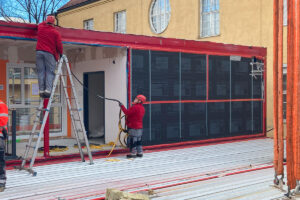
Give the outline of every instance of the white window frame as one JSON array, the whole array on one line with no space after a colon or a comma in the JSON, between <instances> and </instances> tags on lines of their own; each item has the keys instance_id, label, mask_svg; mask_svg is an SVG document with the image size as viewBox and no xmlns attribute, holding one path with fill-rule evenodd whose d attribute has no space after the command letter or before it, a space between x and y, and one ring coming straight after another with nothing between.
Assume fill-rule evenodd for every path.
<instances>
[{"instance_id":1,"label":"white window frame","mask_svg":"<svg viewBox=\"0 0 300 200\"><path fill-rule=\"evenodd\" d=\"M149 18L150 26L153 33L160 34L164 32L167 28L170 22L171 16L171 9L170 0L152 0L151 7L150 5ZM153 10L154 6L157 1L164 1L164 8L163 12L160 6L160 3L158 3L158 11L154 12ZM155 16L157 20L156 23L157 23L155 28L155 25L153 24L153 20L152 20ZM167 6L168 5L170 6Z\"/></svg>"},{"instance_id":2,"label":"white window frame","mask_svg":"<svg viewBox=\"0 0 300 200\"><path fill-rule=\"evenodd\" d=\"M39 105L27 105L25 102L25 81L24 76L25 76L24 72L26 67L35 69L36 65L35 64L23 63L7 63L6 66L6 88L7 100L6 98L7 105L9 109L16 109L21 108L19 109L25 108L23 109L30 108L38 108ZM11 104L10 98L9 81L9 70L12 68L21 69L20 75L21 81L21 103L19 104ZM66 115L67 111L66 106L63 102L65 99L62 89L60 93L61 97L60 102L54 103L52 103L52 107L60 107L61 109L61 123L62 129L61 127L61 132L56 132L54 133L50 132L50 136L52 137L59 136L66 136L67 123L67 119ZM20 139L26 139L30 136L28 135L18 135L17 138Z\"/></svg>"},{"instance_id":3,"label":"white window frame","mask_svg":"<svg viewBox=\"0 0 300 200\"><path fill-rule=\"evenodd\" d=\"M114 15L114 32L118 33L122 33L125 34L126 32L126 25L127 17L126 10L122 10L124 11L115 12Z\"/></svg>"},{"instance_id":4,"label":"white window frame","mask_svg":"<svg viewBox=\"0 0 300 200\"><path fill-rule=\"evenodd\" d=\"M209 37L216 36L220 35L220 4L219 0L200 0L200 38L204 38ZM218 1L218 4L219 10L216 10L208 12L203 12L203 1L209 1L211 6L214 1ZM205 15L209 15L209 32L211 33L204 35L203 30L203 16ZM215 32L215 26L217 25L215 20L213 20L213 18L214 14L218 14L219 17L217 22L218 24L219 29L217 31L219 32Z\"/></svg>"},{"instance_id":5,"label":"white window frame","mask_svg":"<svg viewBox=\"0 0 300 200\"><path fill-rule=\"evenodd\" d=\"M83 23L83 28L87 30L94 30L94 19L87 19L89 20L84 20Z\"/></svg>"}]
</instances>

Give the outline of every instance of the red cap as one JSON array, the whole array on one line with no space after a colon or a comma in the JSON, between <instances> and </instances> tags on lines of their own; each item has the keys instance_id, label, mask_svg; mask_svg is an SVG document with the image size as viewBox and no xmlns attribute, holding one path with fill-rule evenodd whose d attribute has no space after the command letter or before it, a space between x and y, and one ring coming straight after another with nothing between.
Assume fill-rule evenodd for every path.
<instances>
[{"instance_id":1,"label":"red cap","mask_svg":"<svg viewBox=\"0 0 300 200\"><path fill-rule=\"evenodd\" d=\"M55 17L53 16L47 16L46 23L54 24L55 22Z\"/></svg>"},{"instance_id":2,"label":"red cap","mask_svg":"<svg viewBox=\"0 0 300 200\"><path fill-rule=\"evenodd\" d=\"M136 98L139 99L143 104L146 100L146 97L145 96L140 94L139 96L138 94Z\"/></svg>"}]
</instances>

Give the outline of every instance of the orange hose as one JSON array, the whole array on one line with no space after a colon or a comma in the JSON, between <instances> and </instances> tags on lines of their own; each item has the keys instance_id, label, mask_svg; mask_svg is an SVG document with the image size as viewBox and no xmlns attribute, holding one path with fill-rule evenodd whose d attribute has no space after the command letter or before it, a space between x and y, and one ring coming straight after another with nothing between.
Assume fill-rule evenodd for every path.
<instances>
[{"instance_id":1,"label":"orange hose","mask_svg":"<svg viewBox=\"0 0 300 200\"><path fill-rule=\"evenodd\" d=\"M274 4L273 23L273 72L273 110L274 108L273 119L274 129L273 133L274 137L274 165L275 175L278 175L278 148L279 150L278 141L278 92L278 81L277 83L278 77L278 28L278 0L274 0Z\"/></svg>"},{"instance_id":2,"label":"orange hose","mask_svg":"<svg viewBox=\"0 0 300 200\"><path fill-rule=\"evenodd\" d=\"M288 43L287 41L288 47L287 51L288 55L288 59L287 78L287 106L286 110L287 114L286 124L287 130L286 144L287 164L287 184L291 190L292 189L295 188L296 184L296 180L294 174L294 164L293 143L293 109L294 100L293 97L293 91L294 75L293 77L294 69L294 62L293 58L294 56L293 54L294 50L293 41L294 37L293 24L294 18L293 14L294 0L290 1L288 1Z\"/></svg>"},{"instance_id":3,"label":"orange hose","mask_svg":"<svg viewBox=\"0 0 300 200\"><path fill-rule=\"evenodd\" d=\"M278 7L278 59L278 109L278 175L282 175L282 177L284 173L283 166L283 160L284 154L283 131L283 0L279 0Z\"/></svg>"},{"instance_id":4,"label":"orange hose","mask_svg":"<svg viewBox=\"0 0 300 200\"><path fill-rule=\"evenodd\" d=\"M297 97L295 103L297 107L295 108L294 109L295 116L297 120L297 123L294 123L295 144L294 148L295 152L294 164L295 166L295 172L296 180L300 180L300 133L299 135L300 127L300 111L299 107L300 99L300 84L299 86L300 80L300 74L299 70L300 64L300 59L299 55L300 51L300 41L299 43L300 37L300 25L299 21L300 13L300 4L299 0L297 0L296 2L295 0L294 13L294 18L295 16L294 23L295 32L294 37L294 46L295 44L294 51L294 73L296 77L295 84L296 88L296 93Z\"/></svg>"}]
</instances>

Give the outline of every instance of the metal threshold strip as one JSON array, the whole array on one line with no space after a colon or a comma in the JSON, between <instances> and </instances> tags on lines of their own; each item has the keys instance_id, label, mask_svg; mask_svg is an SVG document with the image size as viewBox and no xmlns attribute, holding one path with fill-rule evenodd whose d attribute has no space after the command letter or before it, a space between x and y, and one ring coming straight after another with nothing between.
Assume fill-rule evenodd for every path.
<instances>
[{"instance_id":1,"label":"metal threshold strip","mask_svg":"<svg viewBox=\"0 0 300 200\"><path fill-rule=\"evenodd\" d=\"M94 165L88 165L88 163L74 162L56 164L40 166L34 168L38 173L38 177L33 177L23 172L12 170L7 171L7 189L0 195L0 199L92 199L104 197L106 188L115 188L130 191L144 190L150 188L157 188L169 185L179 184L188 181L192 182L198 180L213 177L222 177L226 174L261 167L267 167L272 163L273 157L273 141L270 139L261 139L257 140L253 140L190 148L157 152L148 153L141 159L129 160L122 157L114 157L121 161L115 162L108 162L106 158L96 159Z\"/></svg>"}]
</instances>

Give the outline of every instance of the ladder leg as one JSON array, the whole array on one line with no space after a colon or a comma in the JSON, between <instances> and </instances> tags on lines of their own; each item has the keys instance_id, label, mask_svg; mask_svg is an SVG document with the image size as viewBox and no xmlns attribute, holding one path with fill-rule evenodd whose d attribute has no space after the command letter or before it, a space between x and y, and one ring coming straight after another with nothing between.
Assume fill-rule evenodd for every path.
<instances>
[{"instance_id":1,"label":"ladder leg","mask_svg":"<svg viewBox=\"0 0 300 200\"><path fill-rule=\"evenodd\" d=\"M47 119L48 118L51 107L52 102L57 85L61 72L62 61L61 59L58 66L58 70L54 80L52 89L50 97L48 103L45 113L43 117L43 120L41 128L39 134L33 154L29 167L30 171L31 170L35 161L35 157L36 158L39 146L44 130ZM41 104L43 104L42 102Z\"/></svg>"},{"instance_id":2,"label":"ladder leg","mask_svg":"<svg viewBox=\"0 0 300 200\"><path fill-rule=\"evenodd\" d=\"M66 56L63 56L63 58L65 61L67 68L67 72L69 76L70 80L70 83L72 87L72 91L75 98L75 102L77 110L79 110L79 105L77 95L74 84L72 77L72 74L69 65L68 60ZM85 127L83 121L83 120L80 114L79 113L79 118L85 142L88 155L89 156L90 164L93 164L93 160L90 148L88 139L86 133Z\"/></svg>"},{"instance_id":3,"label":"ladder leg","mask_svg":"<svg viewBox=\"0 0 300 200\"><path fill-rule=\"evenodd\" d=\"M29 151L31 147L32 141L34 137L34 135L36 131L37 125L38 125L40 121L39 122L40 118L41 110L43 107L43 101L41 101L37 111L35 119L33 128L29 137L28 143L25 148L25 152L23 158L21 166L21 168L25 168L24 167L26 163L26 161L28 157Z\"/></svg>"},{"instance_id":4,"label":"ladder leg","mask_svg":"<svg viewBox=\"0 0 300 200\"><path fill-rule=\"evenodd\" d=\"M74 115L71 107L71 104L67 89L66 84L66 83L63 77L61 77L61 80L63 87L66 99L70 114L72 123L72 127L73 127L77 143L78 147L82 162L85 162L83 151L81 147L80 141L79 140L79 136L77 130L77 128L75 124L76 123L74 119Z\"/></svg>"}]
</instances>

